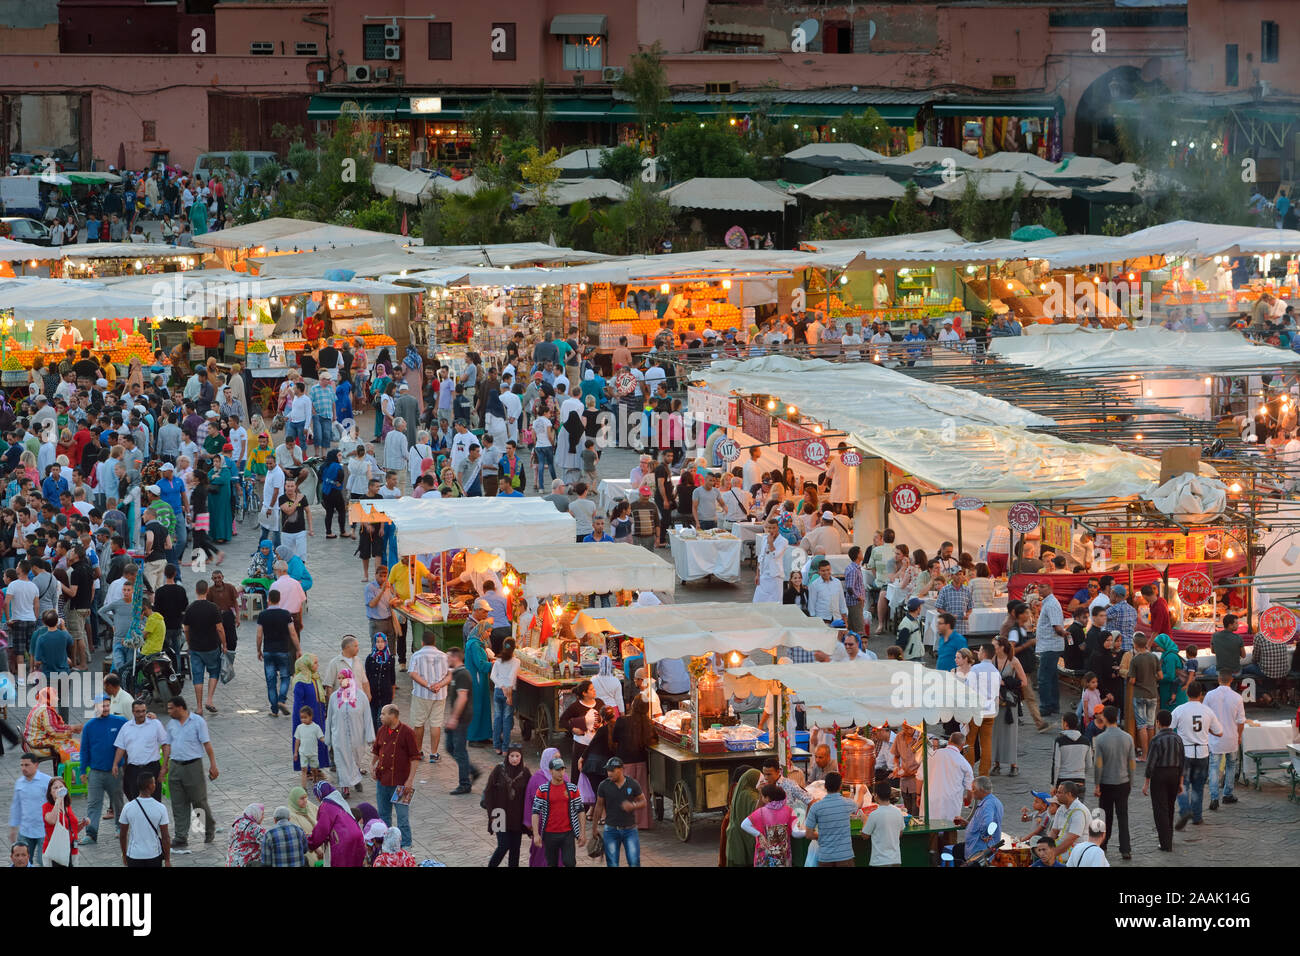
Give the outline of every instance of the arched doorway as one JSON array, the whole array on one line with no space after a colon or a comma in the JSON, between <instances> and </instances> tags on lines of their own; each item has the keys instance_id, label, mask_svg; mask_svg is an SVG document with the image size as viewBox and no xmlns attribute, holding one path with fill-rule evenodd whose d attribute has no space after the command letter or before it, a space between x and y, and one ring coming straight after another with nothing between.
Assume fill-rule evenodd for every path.
<instances>
[{"instance_id":1,"label":"arched doorway","mask_svg":"<svg viewBox=\"0 0 1300 956\"><path fill-rule=\"evenodd\" d=\"M1075 113L1074 151L1078 154L1096 156L1117 162L1122 159L1112 106L1115 102L1131 99L1140 93L1162 91L1166 88L1159 78L1159 61L1153 61L1144 69L1133 66L1118 67L1104 74L1091 83L1080 98Z\"/></svg>"}]
</instances>

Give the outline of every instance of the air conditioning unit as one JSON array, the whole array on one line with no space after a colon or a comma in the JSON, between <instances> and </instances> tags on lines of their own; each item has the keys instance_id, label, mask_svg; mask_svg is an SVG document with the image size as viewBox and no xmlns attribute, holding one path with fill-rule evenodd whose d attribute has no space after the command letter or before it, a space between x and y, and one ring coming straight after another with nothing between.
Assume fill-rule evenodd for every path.
<instances>
[{"instance_id":1,"label":"air conditioning unit","mask_svg":"<svg viewBox=\"0 0 1300 956\"><path fill-rule=\"evenodd\" d=\"M602 69L602 83L616 83L622 79L624 74L624 67L606 67Z\"/></svg>"},{"instance_id":2,"label":"air conditioning unit","mask_svg":"<svg viewBox=\"0 0 1300 956\"><path fill-rule=\"evenodd\" d=\"M254 41L250 43L250 55L272 55L274 52L274 43L271 41Z\"/></svg>"},{"instance_id":3,"label":"air conditioning unit","mask_svg":"<svg viewBox=\"0 0 1300 956\"><path fill-rule=\"evenodd\" d=\"M389 44L384 46L384 59L393 61L402 59L402 50L400 45L394 44Z\"/></svg>"},{"instance_id":4,"label":"air conditioning unit","mask_svg":"<svg viewBox=\"0 0 1300 956\"><path fill-rule=\"evenodd\" d=\"M393 23L384 26L384 39L388 42L396 42L401 40L401 28L399 24Z\"/></svg>"},{"instance_id":5,"label":"air conditioning unit","mask_svg":"<svg viewBox=\"0 0 1300 956\"><path fill-rule=\"evenodd\" d=\"M575 87L583 87L585 82L585 77L583 73L575 73L573 76L573 83Z\"/></svg>"},{"instance_id":6,"label":"air conditioning unit","mask_svg":"<svg viewBox=\"0 0 1300 956\"><path fill-rule=\"evenodd\" d=\"M306 56L317 56L320 48L316 42L306 42L300 41L295 43L295 55Z\"/></svg>"},{"instance_id":7,"label":"air conditioning unit","mask_svg":"<svg viewBox=\"0 0 1300 956\"><path fill-rule=\"evenodd\" d=\"M353 83L360 83L369 82L371 78L371 74L370 67L365 65L349 65L346 69L347 81Z\"/></svg>"},{"instance_id":8,"label":"air conditioning unit","mask_svg":"<svg viewBox=\"0 0 1300 956\"><path fill-rule=\"evenodd\" d=\"M390 78L391 72L390 68L386 67L376 67L373 72L373 77L377 80L386 80Z\"/></svg>"}]
</instances>

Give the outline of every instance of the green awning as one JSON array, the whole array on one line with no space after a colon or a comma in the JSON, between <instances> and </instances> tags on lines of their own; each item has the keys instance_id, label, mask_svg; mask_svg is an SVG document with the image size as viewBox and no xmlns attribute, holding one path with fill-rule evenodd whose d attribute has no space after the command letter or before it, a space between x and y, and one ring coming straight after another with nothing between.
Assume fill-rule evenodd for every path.
<instances>
[{"instance_id":1,"label":"green awning","mask_svg":"<svg viewBox=\"0 0 1300 956\"><path fill-rule=\"evenodd\" d=\"M947 104L937 104L932 108L936 116L1051 116L1057 113L1056 104L1021 104L1011 103L995 104L949 103Z\"/></svg>"},{"instance_id":2,"label":"green awning","mask_svg":"<svg viewBox=\"0 0 1300 956\"><path fill-rule=\"evenodd\" d=\"M914 123L918 110L918 106L890 104L881 106L834 104L787 104L775 103L769 110L769 115L778 118L824 120L837 119L846 113L861 114L868 108L873 108L886 120L895 121L896 125ZM753 109L752 104L744 102L672 103L673 112L712 116L721 115L742 116ZM626 107L629 115L636 116L636 109L629 104L619 104L615 110Z\"/></svg>"},{"instance_id":3,"label":"green awning","mask_svg":"<svg viewBox=\"0 0 1300 956\"><path fill-rule=\"evenodd\" d=\"M403 119L409 117L409 97L324 96L316 95L310 99L308 109L308 118L316 120L338 119L343 104L352 103L368 116L392 119L400 115Z\"/></svg>"}]
</instances>

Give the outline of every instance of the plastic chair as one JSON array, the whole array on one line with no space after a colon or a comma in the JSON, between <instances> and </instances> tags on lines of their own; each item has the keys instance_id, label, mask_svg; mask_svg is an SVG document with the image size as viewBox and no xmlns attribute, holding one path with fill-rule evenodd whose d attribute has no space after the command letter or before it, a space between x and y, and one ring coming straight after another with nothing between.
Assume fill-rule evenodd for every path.
<instances>
[{"instance_id":1,"label":"plastic chair","mask_svg":"<svg viewBox=\"0 0 1300 956\"><path fill-rule=\"evenodd\" d=\"M58 774L62 779L70 795L86 795L88 791L88 776L78 772L79 765L71 763L61 763L58 769Z\"/></svg>"}]
</instances>

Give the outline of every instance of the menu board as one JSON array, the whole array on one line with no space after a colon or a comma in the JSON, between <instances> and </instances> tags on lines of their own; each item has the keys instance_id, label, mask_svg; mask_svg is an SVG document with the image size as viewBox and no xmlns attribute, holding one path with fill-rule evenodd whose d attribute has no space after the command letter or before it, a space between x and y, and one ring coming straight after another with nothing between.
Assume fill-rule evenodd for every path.
<instances>
[{"instance_id":1,"label":"menu board","mask_svg":"<svg viewBox=\"0 0 1300 956\"><path fill-rule=\"evenodd\" d=\"M688 387L688 406L695 421L720 426L733 426L737 424L735 401L729 397L700 387Z\"/></svg>"},{"instance_id":2,"label":"menu board","mask_svg":"<svg viewBox=\"0 0 1300 956\"><path fill-rule=\"evenodd\" d=\"M777 430L781 453L798 459L816 468L824 468L827 463L827 444L820 435L806 428L784 421L778 421Z\"/></svg>"},{"instance_id":3,"label":"menu board","mask_svg":"<svg viewBox=\"0 0 1300 956\"><path fill-rule=\"evenodd\" d=\"M1144 529L1140 531L1099 529L1095 541L1096 550L1104 555L1109 562L1120 564L1174 563L1193 563L1219 560L1221 545L1220 535L1216 532L1201 532L1185 533L1180 530Z\"/></svg>"},{"instance_id":4,"label":"menu board","mask_svg":"<svg viewBox=\"0 0 1300 956\"><path fill-rule=\"evenodd\" d=\"M742 432L762 443L770 442L770 417L767 412L755 404L748 402L741 402L741 417L740 421Z\"/></svg>"},{"instance_id":5,"label":"menu board","mask_svg":"<svg viewBox=\"0 0 1300 956\"><path fill-rule=\"evenodd\" d=\"M1042 541L1043 547L1052 549L1058 553L1069 555L1072 545L1070 528L1071 524L1070 519L1046 516L1042 520Z\"/></svg>"}]
</instances>

